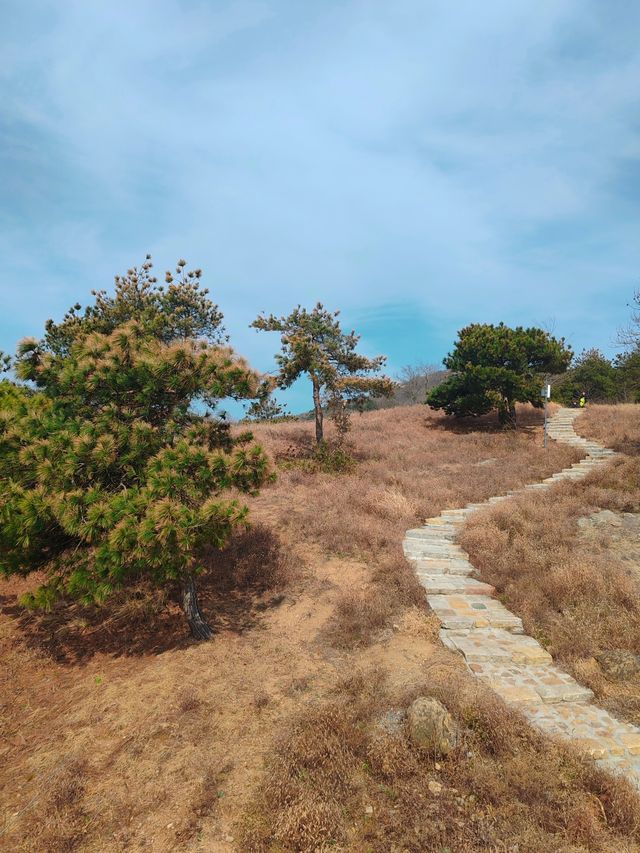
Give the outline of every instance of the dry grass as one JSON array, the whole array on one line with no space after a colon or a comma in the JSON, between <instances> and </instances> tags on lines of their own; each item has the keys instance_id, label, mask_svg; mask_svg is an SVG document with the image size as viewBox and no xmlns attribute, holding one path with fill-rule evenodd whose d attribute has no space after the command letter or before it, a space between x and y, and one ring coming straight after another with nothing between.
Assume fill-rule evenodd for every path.
<instances>
[{"instance_id":1,"label":"dry grass","mask_svg":"<svg viewBox=\"0 0 640 853\"><path fill-rule=\"evenodd\" d=\"M541 412L528 406L519 407L520 429L514 433L497 429L494 417L459 422L419 405L355 416L346 450L357 464L343 474L326 473L313 462L312 426L304 422L257 426L255 435L269 449L279 468L278 485L255 502L255 511L266 509L273 524L289 531L296 538L318 544L325 552L368 561L372 579L365 592L349 588L339 603L330 632L339 646L367 643L403 607L424 604L424 594L400 551L405 530L446 509L464 505L542 478L577 458L573 450L555 444L546 454L542 446Z\"/></svg>"},{"instance_id":2,"label":"dry grass","mask_svg":"<svg viewBox=\"0 0 640 853\"><path fill-rule=\"evenodd\" d=\"M567 749L533 732L518 714L506 708L494 694L447 667L435 666L427 673L428 681L401 695L390 693L381 672L359 672L338 687L339 697L297 717L290 732L278 743L267 777L244 821L242 849L256 853L294 851L301 853L330 850L417 853L424 851L459 851L516 850L520 853L550 851L632 851L640 844L640 805L636 793L622 780L615 781ZM436 760L412 746L403 724L390 730L381 724L388 708L405 708L417 695L434 695L444 701L462 729L459 745L447 758Z\"/></svg>"},{"instance_id":3,"label":"dry grass","mask_svg":"<svg viewBox=\"0 0 640 853\"><path fill-rule=\"evenodd\" d=\"M640 455L640 405L635 404L620 404L618 405L590 405L576 423L575 428L579 434L595 439L613 449L631 455Z\"/></svg>"},{"instance_id":4,"label":"dry grass","mask_svg":"<svg viewBox=\"0 0 640 853\"><path fill-rule=\"evenodd\" d=\"M419 406L369 413L354 417L348 448L357 463L355 471L340 476L290 466L291 459L307 458L312 452L310 423L280 423L277 427L259 426L254 431L279 463L277 522L332 552L361 556L397 554L404 529L449 507L457 507L547 475L576 457L572 450L555 444L546 455L541 445L541 412L525 406L519 411L521 428L514 433L497 430L490 418L461 423ZM274 508L274 492L265 492L262 500Z\"/></svg>"},{"instance_id":5,"label":"dry grass","mask_svg":"<svg viewBox=\"0 0 640 853\"><path fill-rule=\"evenodd\" d=\"M178 587L157 589L145 581L118 593L105 605L101 607L62 602L49 613L27 612L18 603L19 595L39 581L36 576L26 581L13 580L0 586L0 600L4 611L18 620L27 644L61 662L84 660L101 653L131 656L160 653L190 644L180 604ZM270 527L257 523L247 530L238 532L224 550L211 550L201 558L207 572L197 581L201 602L216 631L233 625L237 629L247 629L256 623L257 612L281 601L283 590L297 582L303 573L302 563L293 549L286 547Z\"/></svg>"},{"instance_id":6,"label":"dry grass","mask_svg":"<svg viewBox=\"0 0 640 853\"><path fill-rule=\"evenodd\" d=\"M274 825L285 839L307 830L309 839L326 837L325 827L351 851L499 849L561 849L567 822L568 810L594 800L570 773L560 772L567 797L546 809L524 779L522 801L509 794L500 810L500 771L508 756L472 747L480 725L468 709L471 759L461 754L439 774L447 791L433 802L425 797L425 784L435 771L422 757L413 761L403 740L388 740L374 724L377 715L410 698L417 688L435 690L437 677L423 667L437 653L448 663L443 691L462 666L451 654L436 650L434 621L426 615L423 592L400 552L404 530L427 516L546 476L576 458L569 448L541 449L540 412L522 411L523 430L515 435L498 431L489 420L458 424L419 406L355 416L348 451L356 466L339 475L305 463L312 449L312 424L294 423L256 429L279 466L279 481L251 503L253 529L222 554L211 553L202 605L218 631L212 643L194 644L187 638L176 602L140 587L133 601L123 599L101 613L73 606L39 619L21 615L14 602L25 586L18 582L0 584L0 761L3 849L34 852L49 846L86 852L259 851L238 837L238 821L273 850L296 850L295 842L272 842ZM314 730L314 711L334 707L317 731L338 733L311 800L284 801L274 788L270 814L254 804L255 825L240 819L264 776L265 757L278 761L288 732L303 730L302 745ZM610 829L595 815L594 849L633 849L635 806L629 806L627 828L610 811L608 794L601 795ZM51 781L78 754L85 760L75 792L50 801ZM508 779L524 778L527 764L543 770L537 741L522 741ZM392 685L367 688L364 680L343 681L356 668L374 664L388 670ZM324 738L316 751L301 751L295 773L316 777L313 768L325 753ZM485 792L481 811L466 807L474 790L496 790L494 803ZM326 787L345 792L337 808ZM365 812L366 803L374 806L373 820ZM345 707L344 726L335 716ZM335 779L333 761L345 781ZM344 741L351 750L341 759Z\"/></svg>"},{"instance_id":7,"label":"dry grass","mask_svg":"<svg viewBox=\"0 0 640 853\"><path fill-rule=\"evenodd\" d=\"M24 850L36 853L69 853L79 848L91 818L83 811L82 803L87 782L86 776L87 768L86 760L78 758L70 758L48 780L47 791L39 810L47 819L36 822L28 839L24 840Z\"/></svg>"},{"instance_id":8,"label":"dry grass","mask_svg":"<svg viewBox=\"0 0 640 853\"><path fill-rule=\"evenodd\" d=\"M460 541L485 580L494 585L509 608L523 617L526 631L537 637L577 679L594 689L599 702L618 714L640 724L640 676L612 682L598 662L600 653L623 649L640 655L640 574L610 548L609 535L604 528L587 539L581 535L577 520L601 509L630 512L640 511L640 456L621 458L584 481L556 486L551 493L525 495L473 517L467 525ZM601 410L604 422L612 425L613 443L630 448L636 447L640 433L636 406L593 407L585 421L577 420L579 431L593 435L591 424L599 421ZM601 434L594 437L607 441Z\"/></svg>"}]
</instances>

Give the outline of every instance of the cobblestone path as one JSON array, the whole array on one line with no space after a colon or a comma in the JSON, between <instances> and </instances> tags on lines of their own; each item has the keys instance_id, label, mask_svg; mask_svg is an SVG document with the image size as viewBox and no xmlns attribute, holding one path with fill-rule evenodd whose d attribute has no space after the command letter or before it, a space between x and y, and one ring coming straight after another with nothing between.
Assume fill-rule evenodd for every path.
<instances>
[{"instance_id":1,"label":"cobblestone path","mask_svg":"<svg viewBox=\"0 0 640 853\"><path fill-rule=\"evenodd\" d=\"M536 640L524 634L521 620L493 597L494 588L479 579L466 553L455 540L470 513L510 498L519 492L510 492L479 504L471 504L461 509L448 510L426 521L423 527L407 531L404 543L405 555L413 564L431 607L441 622L440 637L445 646L462 654L470 671L489 685L510 705L517 705L531 723L546 733L564 736L585 750L604 768L627 775L640 788L640 729L618 720L592 703L593 693L554 664L550 656ZM586 456L579 462L539 483L526 486L521 491L550 489L562 479L581 479L616 455L613 451L577 435L572 427L581 410L561 409L549 421L549 435L556 440L584 449Z\"/></svg>"}]
</instances>

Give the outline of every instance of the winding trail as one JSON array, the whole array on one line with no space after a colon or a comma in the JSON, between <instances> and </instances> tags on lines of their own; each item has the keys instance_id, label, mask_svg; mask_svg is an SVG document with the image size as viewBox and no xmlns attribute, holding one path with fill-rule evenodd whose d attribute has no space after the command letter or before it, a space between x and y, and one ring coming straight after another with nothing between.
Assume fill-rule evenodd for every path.
<instances>
[{"instance_id":1,"label":"winding trail","mask_svg":"<svg viewBox=\"0 0 640 853\"><path fill-rule=\"evenodd\" d=\"M573 422L581 410L561 409L549 421L549 435L554 439L583 449L587 454L581 461L541 482L459 509L443 511L439 516L427 520L423 527L407 531L403 544L405 555L413 564L419 580L427 592L427 600L441 623L440 637L445 646L462 654L469 670L499 694L507 704L517 706L534 726L548 734L562 736L590 754L599 766L623 774L640 788L640 728L618 720L592 702L593 694L552 662L550 654L534 639L524 634L522 621L494 598L494 588L480 580L467 554L455 541L469 514L529 490L547 490L563 479L581 479L619 454L575 434Z\"/></svg>"}]
</instances>

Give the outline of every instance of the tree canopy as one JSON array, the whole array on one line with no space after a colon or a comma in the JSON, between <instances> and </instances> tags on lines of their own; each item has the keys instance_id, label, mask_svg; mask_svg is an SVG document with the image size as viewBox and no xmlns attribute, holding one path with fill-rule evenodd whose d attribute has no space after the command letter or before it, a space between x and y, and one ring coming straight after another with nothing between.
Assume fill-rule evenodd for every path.
<instances>
[{"instance_id":1,"label":"tree canopy","mask_svg":"<svg viewBox=\"0 0 640 853\"><path fill-rule=\"evenodd\" d=\"M570 368L555 386L554 391L554 398L566 404L576 400L584 394L588 400L595 402L614 402L619 398L620 392L618 372L612 362L603 355L598 349L593 348L584 351L575 358Z\"/></svg>"},{"instance_id":2,"label":"tree canopy","mask_svg":"<svg viewBox=\"0 0 640 853\"><path fill-rule=\"evenodd\" d=\"M453 351L444 360L444 364L453 374L429 393L426 401L432 408L441 409L457 417L481 415L496 410L501 423L515 426L515 402L529 402L536 406L542 405L540 394L543 380L546 375L563 373L571 362L572 352L563 339L556 339L540 328L511 328L502 323L497 325L485 324L471 324L460 331Z\"/></svg>"},{"instance_id":3,"label":"tree canopy","mask_svg":"<svg viewBox=\"0 0 640 853\"><path fill-rule=\"evenodd\" d=\"M219 327L221 315L204 297L188 322L182 308L169 323L143 301L139 320L131 303L136 290L132 285L112 298L99 299L102 306L67 324L63 333L43 342L28 339L19 345L15 373L35 386L34 393L18 389L0 395L0 572L6 575L45 571L46 581L28 600L29 605L47 607L60 597L91 603L104 602L115 590L145 576L157 584L181 583L185 610L193 635L204 639L212 633L197 604L196 577L203 570L201 555L206 546L224 547L235 526L244 523L248 513L237 493L254 493L269 476L267 457L248 432L234 437L225 421L195 412L192 403L199 399L213 406L222 397L254 399L261 379L228 346L190 337L198 330L204 335L203 316ZM184 306L197 290L186 283L187 295L175 292L170 304Z\"/></svg>"},{"instance_id":4,"label":"tree canopy","mask_svg":"<svg viewBox=\"0 0 640 853\"><path fill-rule=\"evenodd\" d=\"M340 328L339 311L328 312L320 302L311 311L298 307L287 316L261 315L251 325L258 330L279 332L281 336L281 352L275 356L279 369L276 383L282 388L289 388L302 374L307 374L312 381L316 434L316 440L319 444L323 439L323 404L330 403L335 407L343 408L340 404L350 401L362 401L373 396L386 396L393 392L393 383L387 377L371 375L378 373L387 360L384 356L369 358L356 351L360 337L353 331L347 334Z\"/></svg>"},{"instance_id":5,"label":"tree canopy","mask_svg":"<svg viewBox=\"0 0 640 853\"><path fill-rule=\"evenodd\" d=\"M629 402L640 402L640 343L633 348L617 356L614 361L614 365L619 399Z\"/></svg>"},{"instance_id":6,"label":"tree canopy","mask_svg":"<svg viewBox=\"0 0 640 853\"><path fill-rule=\"evenodd\" d=\"M209 297L209 290L200 286L201 269L187 270L186 260L179 260L174 273L166 271L163 284L152 274L153 264L148 254L143 264L129 269L126 274L115 276L115 288L112 296L106 290L92 291L94 302L83 309L79 302L69 309L60 323L48 320L45 326L45 334L40 344L41 350L64 356L74 341L93 332L108 334L118 327L133 320L149 335L165 343L183 339L204 339L212 343L220 343L226 339L222 325L223 315Z\"/></svg>"}]
</instances>

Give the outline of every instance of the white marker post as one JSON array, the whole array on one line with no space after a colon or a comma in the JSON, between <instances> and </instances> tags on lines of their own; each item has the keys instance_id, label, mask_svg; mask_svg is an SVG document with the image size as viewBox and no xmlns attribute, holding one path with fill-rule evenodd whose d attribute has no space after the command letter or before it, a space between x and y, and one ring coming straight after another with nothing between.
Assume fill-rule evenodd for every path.
<instances>
[{"instance_id":1,"label":"white marker post","mask_svg":"<svg viewBox=\"0 0 640 853\"><path fill-rule=\"evenodd\" d=\"M543 388L540 395L544 398L544 438L543 445L546 450L548 443L548 428L547 405L549 399L551 395L551 386L548 382Z\"/></svg>"}]
</instances>

